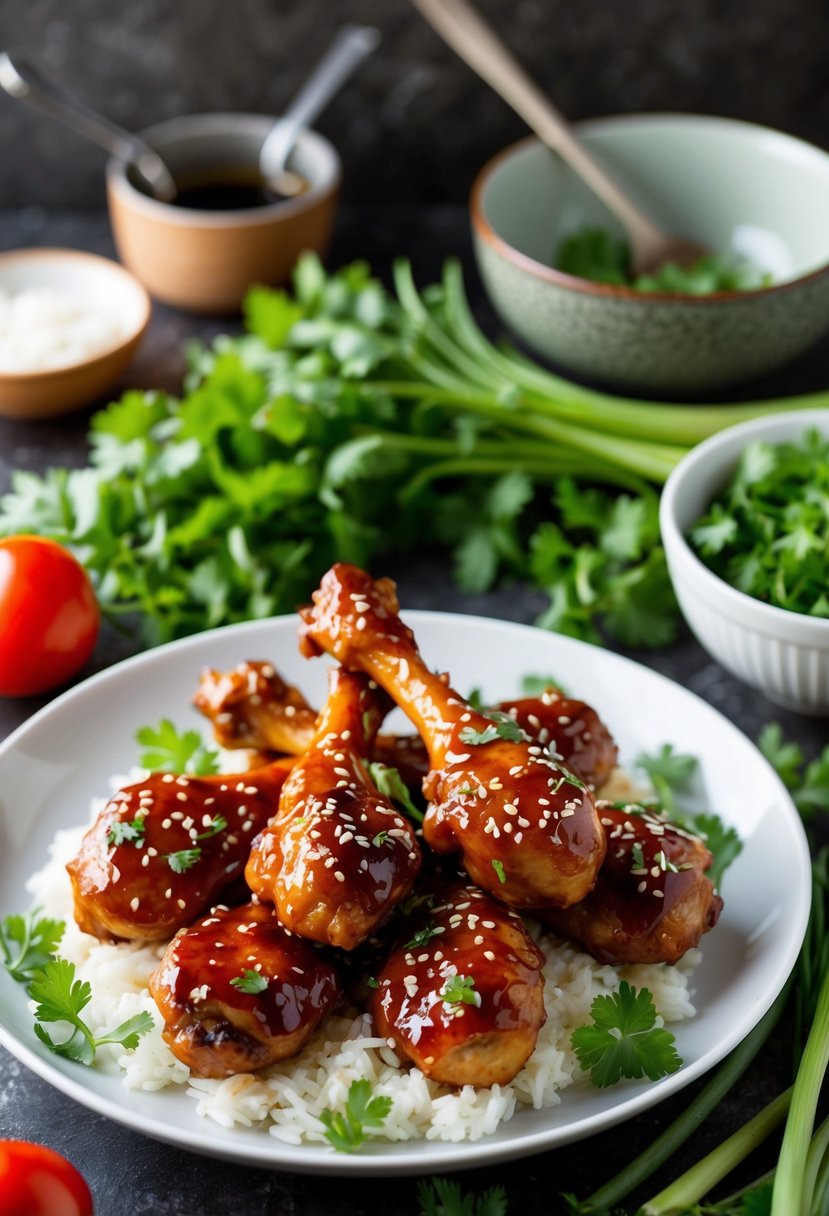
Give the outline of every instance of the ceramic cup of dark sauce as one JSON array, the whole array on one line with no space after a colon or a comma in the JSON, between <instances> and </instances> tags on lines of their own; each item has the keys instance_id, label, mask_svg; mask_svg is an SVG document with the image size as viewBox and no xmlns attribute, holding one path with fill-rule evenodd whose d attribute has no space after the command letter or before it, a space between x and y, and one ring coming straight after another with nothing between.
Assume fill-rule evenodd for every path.
<instances>
[{"instance_id":1,"label":"ceramic cup of dark sauce","mask_svg":"<svg viewBox=\"0 0 829 1216\"><path fill-rule=\"evenodd\" d=\"M220 314L237 312L250 285L286 283L300 253L308 249L324 254L330 238L341 176L340 160L333 146L314 130L302 131L287 167L301 180L303 190L283 198L264 182L259 171L260 150L276 119L265 116L238 114L207 114L174 119L144 130L141 135L162 155L180 191L174 203L164 203L150 196L128 163L113 157L107 168L108 204L115 241L121 260L159 300L194 312Z\"/></svg>"}]
</instances>

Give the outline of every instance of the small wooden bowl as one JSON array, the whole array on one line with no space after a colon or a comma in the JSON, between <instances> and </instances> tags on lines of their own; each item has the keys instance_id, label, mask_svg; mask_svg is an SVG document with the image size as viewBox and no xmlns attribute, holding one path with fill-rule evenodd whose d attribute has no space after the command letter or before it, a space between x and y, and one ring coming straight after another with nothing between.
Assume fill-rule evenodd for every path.
<instances>
[{"instance_id":1,"label":"small wooden bowl","mask_svg":"<svg viewBox=\"0 0 829 1216\"><path fill-rule=\"evenodd\" d=\"M134 354L149 323L151 312L150 299L141 284L127 271L112 260L85 252L62 249L43 248L22 250L0 254L0 289L15 293L33 289L52 289L80 299L86 304L96 304L109 314L116 313L122 318L124 334L111 345L81 361L38 371L0 371L0 416L16 419L46 419L69 413L104 395L114 386Z\"/></svg>"}]
</instances>

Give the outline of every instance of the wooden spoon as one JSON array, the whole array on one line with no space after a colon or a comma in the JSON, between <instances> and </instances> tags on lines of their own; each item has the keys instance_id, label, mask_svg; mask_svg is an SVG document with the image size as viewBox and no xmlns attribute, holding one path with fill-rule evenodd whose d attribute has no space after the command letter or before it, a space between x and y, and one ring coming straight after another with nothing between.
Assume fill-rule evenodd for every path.
<instances>
[{"instance_id":1,"label":"wooden spoon","mask_svg":"<svg viewBox=\"0 0 829 1216\"><path fill-rule=\"evenodd\" d=\"M451 47L518 113L545 144L560 155L618 219L626 230L631 252L631 268L635 275L651 273L667 262L689 265L709 251L697 244L665 233L642 210L578 138L567 121L526 73L492 29L467 0L412 0L416 7Z\"/></svg>"}]
</instances>

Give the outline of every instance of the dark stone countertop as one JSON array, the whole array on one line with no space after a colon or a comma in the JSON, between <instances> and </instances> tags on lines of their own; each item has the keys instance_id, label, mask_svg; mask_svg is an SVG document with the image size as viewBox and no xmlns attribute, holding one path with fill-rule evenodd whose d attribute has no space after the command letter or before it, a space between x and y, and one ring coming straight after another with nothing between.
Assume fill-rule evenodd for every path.
<instances>
[{"instance_id":1,"label":"dark stone countertop","mask_svg":"<svg viewBox=\"0 0 829 1216\"><path fill-rule=\"evenodd\" d=\"M370 1180L339 1180L271 1172L195 1156L134 1133L72 1102L0 1049L0 1136L41 1141L70 1157L87 1178L95 1196L97 1216L294 1216L358 1216L382 1205L404 1216L418 1211L413 1184L396 1189L393 1202ZM508 1191L510 1216L556 1216L564 1207L553 1197L566 1190L585 1196L651 1142L702 1086L697 1082L677 1096L613 1131L553 1152L466 1175L462 1184L480 1189L500 1182ZM361 209L342 214L333 256L335 262L364 255L383 273L396 253L411 254L421 282L436 274L444 256L460 251L467 266L470 259L464 209L448 207ZM775 718L811 758L827 740L826 723L784 712L726 674L686 633L670 651L631 655L705 698L755 739L764 722ZM542 606L536 592L515 586L483 595L464 595L453 587L445 561L425 555L399 563L389 571L399 580L402 601L410 607L466 612L530 622ZM677 1159L677 1173L725 1137L789 1083L789 1046L779 1030L748 1073ZM42 471L50 464L78 465L84 463L87 413L48 424L0 423L0 493L14 468ZM208 339L236 322L206 322L157 306L149 335L128 374L129 385L178 388L182 365L179 353L182 343L196 336ZM34 245L62 245L112 253L106 220L98 214L57 214L31 210L0 214L0 249ZM752 397L819 387L829 379L829 344L825 344L795 366L749 391ZM44 701L0 702L0 737L5 736ZM127 655L128 643L106 631L95 658L100 667ZM772 1162L761 1150L757 1173ZM487 313L473 287L476 306Z\"/></svg>"}]
</instances>

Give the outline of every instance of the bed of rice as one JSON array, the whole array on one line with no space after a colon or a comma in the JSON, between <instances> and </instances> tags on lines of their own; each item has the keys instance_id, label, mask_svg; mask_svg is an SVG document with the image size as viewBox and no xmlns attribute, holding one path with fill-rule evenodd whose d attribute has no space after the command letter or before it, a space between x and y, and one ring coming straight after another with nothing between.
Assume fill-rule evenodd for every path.
<instances>
[{"instance_id":1,"label":"bed of rice","mask_svg":"<svg viewBox=\"0 0 829 1216\"><path fill-rule=\"evenodd\" d=\"M73 918L71 888L64 864L77 852L85 825L57 833L48 864L27 883L37 906L67 924L59 954L76 964L78 978L90 982L93 996L83 1015L97 1034L146 1009L154 1017L156 1029L143 1037L134 1051L118 1054L120 1048L100 1048L95 1066L120 1073L127 1088L152 1092L170 1086L186 1086L199 1115L225 1126L259 1127L286 1143L326 1142L318 1116L324 1109L343 1109L351 1081L367 1077L378 1095L389 1095L394 1101L381 1135L392 1142L419 1138L448 1141L476 1140L495 1131L519 1106L541 1108L559 1105L561 1090L584 1078L569 1042L572 1030L589 1020L589 1008L595 996L616 990L620 979L649 988L665 1023L692 1017L690 978L702 955L692 950L677 966L606 966L551 935L539 939L547 955L545 994L547 1019L532 1057L510 1085L476 1089L470 1086L454 1091L428 1080L416 1069L402 1068L386 1040L375 1035L370 1016L354 1011L330 1015L309 1045L297 1056L254 1075L242 1074L220 1081L191 1077L189 1069L175 1058L161 1037L161 1018L147 988L148 977L163 952L164 945L104 944L77 929ZM621 773L608 797L630 797L632 791ZM113 790L128 782L121 776L113 779Z\"/></svg>"}]
</instances>

